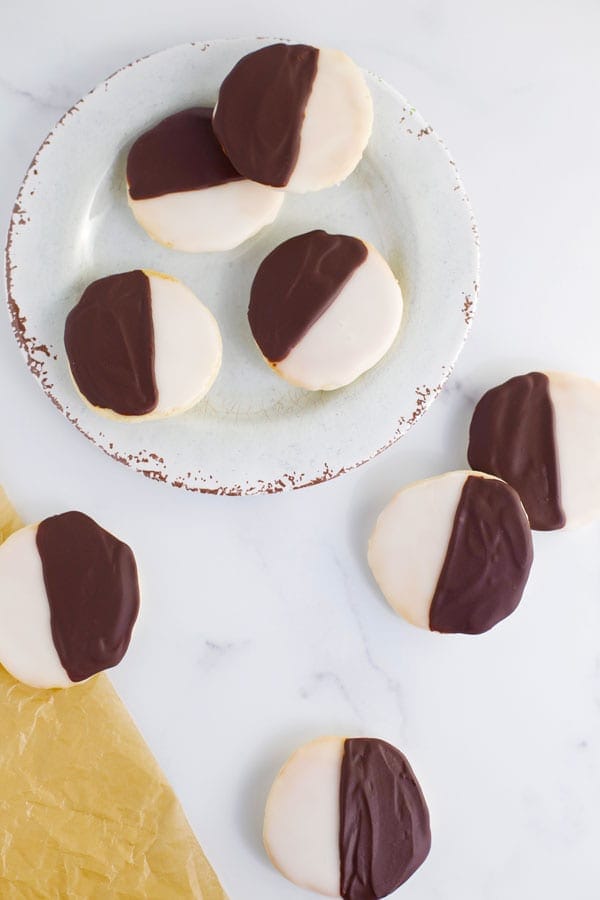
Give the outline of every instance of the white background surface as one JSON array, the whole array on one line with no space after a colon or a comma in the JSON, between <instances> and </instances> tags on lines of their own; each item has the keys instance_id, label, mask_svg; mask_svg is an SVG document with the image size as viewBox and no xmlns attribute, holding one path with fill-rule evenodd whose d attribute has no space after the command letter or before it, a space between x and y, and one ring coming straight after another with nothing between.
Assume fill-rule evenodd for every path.
<instances>
[{"instance_id":1,"label":"white background surface","mask_svg":"<svg viewBox=\"0 0 600 900\"><path fill-rule=\"evenodd\" d=\"M406 900L522 900L534 897L592 899L600 894L600 527L572 533L535 534L535 566L523 603L511 619L480 638L436 636L410 628L389 611L367 574L364 545L379 508L400 485L465 464L466 430L475 399L493 382L533 367L567 368L600 380L598 257L600 234L600 127L598 113L600 5L592 0L473 2L337 2L204 4L197 2L4 2L0 30L0 197L5 225L21 178L38 144L62 112L105 75L133 58L179 41L250 34L274 34L341 48L397 86L436 128L452 150L478 215L482 242L481 306L469 341L447 388L421 423L395 447L367 467L330 484L283 496L231 499L187 495L146 480L104 457L57 414L27 370L4 318L0 328L1 433L0 479L28 521L68 508L82 508L133 545L144 576L144 610L130 653L113 678L179 795L232 900L292 900L303 895L272 871L261 849L260 828L264 797L277 768L298 744L321 733L372 734L390 739L406 751L426 791L432 815L433 847L428 863L397 893Z\"/></svg>"}]
</instances>

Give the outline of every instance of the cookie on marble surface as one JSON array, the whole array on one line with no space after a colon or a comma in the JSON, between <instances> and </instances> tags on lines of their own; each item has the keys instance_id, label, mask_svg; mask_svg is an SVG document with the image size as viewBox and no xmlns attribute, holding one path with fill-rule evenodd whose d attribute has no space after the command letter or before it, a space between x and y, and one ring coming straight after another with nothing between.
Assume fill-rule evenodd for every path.
<instances>
[{"instance_id":1,"label":"cookie on marble surface","mask_svg":"<svg viewBox=\"0 0 600 900\"><path fill-rule=\"evenodd\" d=\"M154 240L173 249L190 252L225 251L238 246L275 220L284 199L284 192L249 180L238 173L223 152L212 130L212 108L197 107L180 111L164 119L137 139L129 151L127 162L127 181L129 205L137 221Z\"/></svg>"},{"instance_id":2,"label":"cookie on marble surface","mask_svg":"<svg viewBox=\"0 0 600 900\"><path fill-rule=\"evenodd\" d=\"M65 344L72 377L83 399L98 412L114 417L127 419L162 418L183 412L196 404L210 389L219 371L222 353L221 335L216 321L210 312L187 287L175 278L148 270L135 270L101 278L88 286L77 304L68 315L65 328Z\"/></svg>"},{"instance_id":3,"label":"cookie on marble surface","mask_svg":"<svg viewBox=\"0 0 600 900\"><path fill-rule=\"evenodd\" d=\"M532 537L526 513L516 491L502 480L482 473L455 471L409 485L398 492L380 515L369 542L368 561L374 576L389 604L410 623L429 630L447 633L479 634L487 631L513 612L519 603L528 578L533 558Z\"/></svg>"},{"instance_id":4,"label":"cookie on marble surface","mask_svg":"<svg viewBox=\"0 0 600 900\"><path fill-rule=\"evenodd\" d=\"M265 360L284 378L292 384L311 390L332 390L349 384L381 360L397 336L402 319L403 303L400 287L387 263L373 246L355 237L329 234L321 229L292 237L279 245L262 262L253 281L248 316L252 333Z\"/></svg>"},{"instance_id":5,"label":"cookie on marble surface","mask_svg":"<svg viewBox=\"0 0 600 900\"><path fill-rule=\"evenodd\" d=\"M473 468L502 477L517 490L528 514L532 529L553 530L585 524L600 515L600 384L573 374L558 372L531 372L512 378L487 392L477 404L471 421L468 452L469 463Z\"/></svg>"},{"instance_id":6,"label":"cookie on marble surface","mask_svg":"<svg viewBox=\"0 0 600 900\"><path fill-rule=\"evenodd\" d=\"M18 529L0 545L0 663L17 679L33 687L47 688L68 687L119 663L127 650L138 613L140 600L136 562L130 547L102 528L92 519L81 512L71 511L45 519L38 524Z\"/></svg>"},{"instance_id":7,"label":"cookie on marble surface","mask_svg":"<svg viewBox=\"0 0 600 900\"><path fill-rule=\"evenodd\" d=\"M373 121L372 99L362 72L348 56L340 51L279 43L262 48L243 57L225 78L220 88L213 121L215 133L235 169L254 181L300 193L316 190L340 183L352 172L360 160L370 137Z\"/></svg>"},{"instance_id":8,"label":"cookie on marble surface","mask_svg":"<svg viewBox=\"0 0 600 900\"><path fill-rule=\"evenodd\" d=\"M397 749L382 739L331 737L316 739L297 750L282 768L272 786L266 805L263 836L266 850L275 867L293 883L323 895L351 900L374 900L385 897L406 881L422 864L430 851L431 839L428 808L419 784L405 756Z\"/></svg>"}]
</instances>

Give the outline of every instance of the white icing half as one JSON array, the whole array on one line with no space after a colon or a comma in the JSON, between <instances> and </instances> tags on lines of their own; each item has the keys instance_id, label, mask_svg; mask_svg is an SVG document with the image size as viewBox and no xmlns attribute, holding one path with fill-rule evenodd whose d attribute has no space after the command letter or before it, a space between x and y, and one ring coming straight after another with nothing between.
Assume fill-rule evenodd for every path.
<instances>
[{"instance_id":1,"label":"white icing half","mask_svg":"<svg viewBox=\"0 0 600 900\"><path fill-rule=\"evenodd\" d=\"M238 246L275 220L285 196L283 191L247 180L242 180L197 190L167 194L159 197L140 200L129 199L129 204L137 221L154 240L173 249L190 252L225 251Z\"/></svg>"},{"instance_id":2,"label":"white icing half","mask_svg":"<svg viewBox=\"0 0 600 900\"><path fill-rule=\"evenodd\" d=\"M306 107L301 132L299 155L286 189L295 192L302 193L321 189L341 182L352 172L360 160L370 137L373 123L373 108L372 99L361 70L347 55L337 50L319 49L317 69L311 92Z\"/></svg>"},{"instance_id":3,"label":"white icing half","mask_svg":"<svg viewBox=\"0 0 600 900\"><path fill-rule=\"evenodd\" d=\"M62 666L52 638L49 606L43 576L42 565L36 542L37 524L18 530L0 545L0 663L17 679L31 686L41 688L66 687L73 683Z\"/></svg>"},{"instance_id":4,"label":"white icing half","mask_svg":"<svg viewBox=\"0 0 600 900\"><path fill-rule=\"evenodd\" d=\"M412 624L429 630L430 607L444 562L453 527L456 510L465 481L473 472L457 471L414 483L400 490L379 516L368 546L368 563L378 584L391 607Z\"/></svg>"},{"instance_id":5,"label":"white icing half","mask_svg":"<svg viewBox=\"0 0 600 900\"><path fill-rule=\"evenodd\" d=\"M315 323L284 360L276 364L275 368L288 382L312 390L331 390L347 385L377 363L389 349L397 335L401 323L403 306L401 290L389 266L376 249L367 243L368 254L364 262L357 268L332 304Z\"/></svg>"},{"instance_id":6,"label":"white icing half","mask_svg":"<svg viewBox=\"0 0 600 900\"><path fill-rule=\"evenodd\" d=\"M158 394L158 405L147 417L161 417L184 411L199 401L210 389L220 368L222 351L221 335L216 321L211 313L186 286L176 279L150 272L146 272L150 282L151 300L155 350L155 376Z\"/></svg>"},{"instance_id":7,"label":"white icing half","mask_svg":"<svg viewBox=\"0 0 600 900\"><path fill-rule=\"evenodd\" d=\"M315 740L299 749L288 761L277 776L269 794L266 807L263 836L266 850L273 863L285 877L302 887L332 897L340 897L339 818L339 796L341 769L345 738L337 737L326 737Z\"/></svg>"},{"instance_id":8,"label":"white icing half","mask_svg":"<svg viewBox=\"0 0 600 900\"><path fill-rule=\"evenodd\" d=\"M555 430L562 505L568 527L584 525L600 515L600 384L568 373L548 372L549 390L555 417Z\"/></svg>"}]
</instances>

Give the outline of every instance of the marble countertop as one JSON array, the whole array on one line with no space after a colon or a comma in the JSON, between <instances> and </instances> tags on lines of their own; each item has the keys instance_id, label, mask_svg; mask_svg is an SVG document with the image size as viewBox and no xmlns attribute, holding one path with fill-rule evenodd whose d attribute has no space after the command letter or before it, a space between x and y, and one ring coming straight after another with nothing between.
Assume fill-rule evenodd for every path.
<instances>
[{"instance_id":1,"label":"marble countertop","mask_svg":"<svg viewBox=\"0 0 600 900\"><path fill-rule=\"evenodd\" d=\"M190 39L273 33L344 49L399 88L443 136L457 161L479 221L482 246L480 309L454 375L432 409L407 437L372 463L329 484L280 496L235 499L190 495L153 483L112 462L89 444L49 404L24 364L4 316L0 329L1 432L0 480L29 521L74 506L85 510L133 544L143 573L144 610L131 651L112 678L179 795L199 838L233 900L292 900L304 895L272 870L261 847L261 818L266 792L279 766L297 745L324 732L389 738L406 752L423 784L432 814L433 846L428 862L398 893L405 900L518 900L599 897L600 884L600 524L573 533L535 534L535 564L523 603L511 618L481 638L439 636L414 630L390 613L365 567L365 543L379 508L403 483L465 465L466 430L474 402L489 385L529 368L565 368L600 380L598 273L600 230L600 120L597 114L599 7L595 0L474 2L440 0L304 3L219 4L213 9L190 1L83 4L68 0L24 4L10 1L3 6L0 40L0 198L5 226L22 176L35 149L64 109L115 68L143 54Z\"/></svg>"}]
</instances>

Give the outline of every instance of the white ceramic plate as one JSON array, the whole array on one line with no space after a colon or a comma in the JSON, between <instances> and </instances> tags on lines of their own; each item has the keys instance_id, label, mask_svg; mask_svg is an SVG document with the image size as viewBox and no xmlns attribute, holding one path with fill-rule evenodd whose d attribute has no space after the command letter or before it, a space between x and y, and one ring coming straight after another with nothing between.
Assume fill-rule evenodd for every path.
<instances>
[{"instance_id":1,"label":"white ceramic plate","mask_svg":"<svg viewBox=\"0 0 600 900\"><path fill-rule=\"evenodd\" d=\"M375 110L374 132L361 164L341 186L305 196L287 196L277 222L234 252L192 255L164 248L150 240L135 222L126 202L124 171L128 148L138 134L165 116L190 105L213 105L222 78L242 55L271 40L245 39L178 46L135 62L115 73L66 113L42 145L28 171L15 205L7 245L8 300L15 334L45 392L79 430L111 456L152 478L191 490L238 495L303 487L330 479L365 462L396 441L426 411L450 373L467 334L476 302L478 270L477 232L469 202L445 146L412 106L378 77L367 75ZM364 237L384 253L400 282L405 300L405 316L398 339L383 361L351 386L334 392L312 394L289 386L266 366L252 340L246 316L251 281L260 262L282 239L318 227ZM145 267L170 273L187 283L218 318L224 340L223 369L207 398L189 413L162 422L116 423L94 413L77 396L69 376L63 343L64 320L87 283L105 274Z\"/></svg>"}]
</instances>

